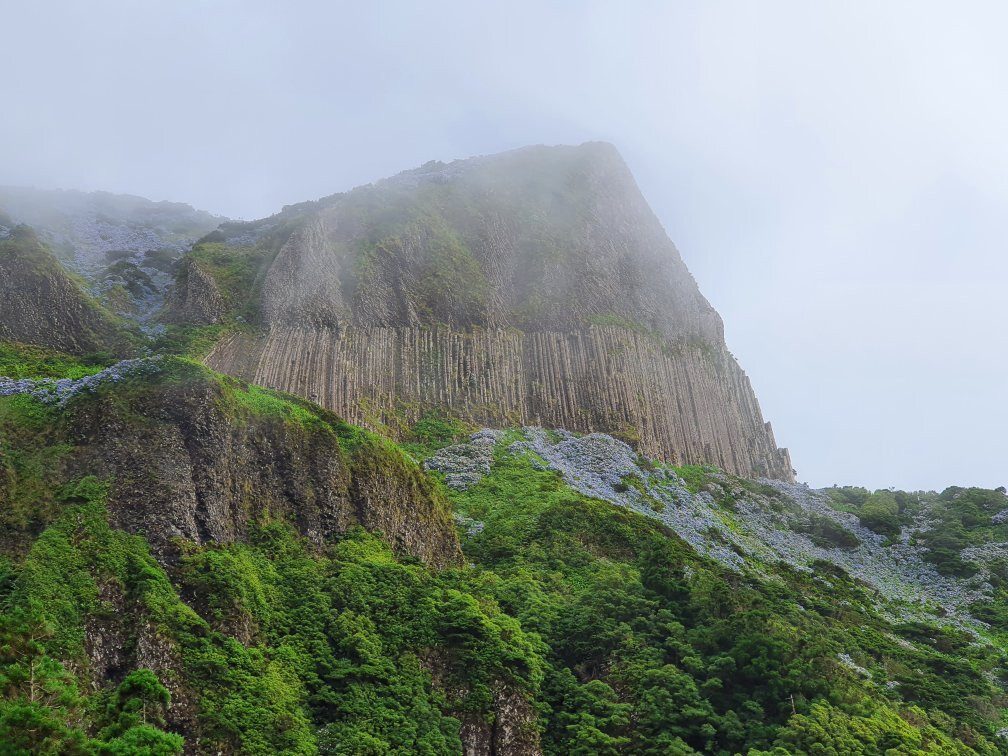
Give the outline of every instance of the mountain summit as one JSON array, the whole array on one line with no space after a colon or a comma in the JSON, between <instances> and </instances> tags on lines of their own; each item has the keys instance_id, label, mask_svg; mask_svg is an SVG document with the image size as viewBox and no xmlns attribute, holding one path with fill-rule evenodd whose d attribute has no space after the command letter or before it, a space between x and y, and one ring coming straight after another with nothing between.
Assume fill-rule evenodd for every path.
<instances>
[{"instance_id":1,"label":"mountain summit","mask_svg":"<svg viewBox=\"0 0 1008 756\"><path fill-rule=\"evenodd\" d=\"M180 270L170 316L177 322L225 322L238 315L260 327L222 341L206 361L217 370L315 400L352 421L387 431L415 421L426 410L437 409L474 423L535 425L612 433L667 461L712 463L734 473L794 480L789 455L776 444L746 377L725 346L721 319L700 291L614 146L589 142L578 147L533 147L445 164L437 162L252 223L226 223L196 246Z\"/></svg>"}]
</instances>

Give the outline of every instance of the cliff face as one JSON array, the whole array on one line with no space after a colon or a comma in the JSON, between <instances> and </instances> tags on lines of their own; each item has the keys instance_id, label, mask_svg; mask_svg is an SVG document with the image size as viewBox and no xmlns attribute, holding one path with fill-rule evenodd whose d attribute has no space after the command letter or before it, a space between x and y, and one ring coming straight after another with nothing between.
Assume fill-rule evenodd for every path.
<instances>
[{"instance_id":1,"label":"cliff face","mask_svg":"<svg viewBox=\"0 0 1008 756\"><path fill-rule=\"evenodd\" d=\"M7 238L0 240L0 341L7 340L43 346L71 353L84 353L110 349L116 351L124 349L126 344L120 328L112 317L70 277L32 230L25 226L18 226L11 230Z\"/></svg>"},{"instance_id":2,"label":"cliff face","mask_svg":"<svg viewBox=\"0 0 1008 756\"><path fill-rule=\"evenodd\" d=\"M730 471L787 479L792 474L787 452L776 448L769 424L763 424L749 381L728 354L686 346L675 352L656 338L617 327L595 326L576 332L499 330L462 333L446 328L274 328L265 336L241 335L222 342L206 360L210 366L253 382L310 398L359 424L394 428L398 422L416 422L425 407L448 407L467 421L488 425L540 425L589 432L606 430L638 443L644 452L677 463L706 461Z\"/></svg>"},{"instance_id":3,"label":"cliff face","mask_svg":"<svg viewBox=\"0 0 1008 756\"><path fill-rule=\"evenodd\" d=\"M184 369L180 380L169 375L150 390L100 392L94 399L74 404L66 422L70 442L77 446L71 467L81 475L92 474L112 481L108 501L110 523L117 528L144 535L157 556L171 555L177 538L195 544L223 544L244 540L250 523L272 517L290 521L304 537L321 545L357 525L382 533L394 549L440 568L459 560L458 542L448 508L418 467L376 439L361 438L348 450L324 418L295 423L278 412L250 411L233 398L242 394Z\"/></svg>"},{"instance_id":4,"label":"cliff face","mask_svg":"<svg viewBox=\"0 0 1008 756\"><path fill-rule=\"evenodd\" d=\"M603 143L574 147L538 147L447 164L434 163L354 191L287 210L268 222L221 228L242 245L259 229L290 223L293 228L260 274L255 297L263 331L222 342L206 362L216 369L310 398L356 422L386 429L433 406L479 423L537 423L580 431L606 431L639 441L643 451L674 462L710 462L739 475L794 479L787 451L778 449L748 381L725 346L721 319L703 296L615 150Z\"/></svg>"},{"instance_id":5,"label":"cliff face","mask_svg":"<svg viewBox=\"0 0 1008 756\"><path fill-rule=\"evenodd\" d=\"M610 145L595 143L574 147L537 147L444 165L437 163L323 201L288 238L266 274L262 298L265 323L271 327L293 325L392 327L444 324L454 328L519 328L525 330L575 330L597 321L618 322L657 332L671 339L723 340L721 320L698 290L676 250L641 195L618 153Z\"/></svg>"},{"instance_id":6,"label":"cliff face","mask_svg":"<svg viewBox=\"0 0 1008 756\"><path fill-rule=\"evenodd\" d=\"M219 288L213 278L205 272L196 261L191 259L184 262L166 301L166 321L199 324L215 324L220 322L226 311L226 306Z\"/></svg>"}]
</instances>

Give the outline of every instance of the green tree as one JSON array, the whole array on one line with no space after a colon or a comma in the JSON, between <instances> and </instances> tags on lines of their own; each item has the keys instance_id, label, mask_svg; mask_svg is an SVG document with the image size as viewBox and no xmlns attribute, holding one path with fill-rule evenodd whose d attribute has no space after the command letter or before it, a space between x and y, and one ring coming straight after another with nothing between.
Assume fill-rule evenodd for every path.
<instances>
[{"instance_id":1,"label":"green tree","mask_svg":"<svg viewBox=\"0 0 1008 756\"><path fill-rule=\"evenodd\" d=\"M140 669L129 672L113 693L106 712L106 718L109 724L102 730L102 736L106 738L119 737L129 730L140 725L158 727L165 726L165 714L170 701L169 691L163 686L157 676L150 669Z\"/></svg>"},{"instance_id":2,"label":"green tree","mask_svg":"<svg viewBox=\"0 0 1008 756\"><path fill-rule=\"evenodd\" d=\"M70 723L78 719L80 699L74 679L60 663L47 655L44 642L52 633L52 628L40 618L18 609L0 617L0 742L9 754L73 754L86 752L87 740L84 732Z\"/></svg>"}]
</instances>

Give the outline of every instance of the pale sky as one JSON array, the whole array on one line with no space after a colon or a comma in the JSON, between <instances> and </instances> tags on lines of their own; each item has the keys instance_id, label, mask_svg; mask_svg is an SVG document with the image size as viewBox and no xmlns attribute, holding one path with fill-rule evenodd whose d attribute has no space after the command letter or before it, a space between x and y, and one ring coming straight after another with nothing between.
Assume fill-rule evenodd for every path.
<instances>
[{"instance_id":1,"label":"pale sky","mask_svg":"<svg viewBox=\"0 0 1008 756\"><path fill-rule=\"evenodd\" d=\"M906 488L1008 484L1008 257L1003 250L1008 194L1008 5L998 2L772 2L576 2L322 2L39 0L5 4L0 52L0 183L105 190L187 202L208 211L250 219L422 164L536 144L608 140L619 148L704 292L725 319L727 343L749 375L779 443L789 447L801 481Z\"/></svg>"}]
</instances>

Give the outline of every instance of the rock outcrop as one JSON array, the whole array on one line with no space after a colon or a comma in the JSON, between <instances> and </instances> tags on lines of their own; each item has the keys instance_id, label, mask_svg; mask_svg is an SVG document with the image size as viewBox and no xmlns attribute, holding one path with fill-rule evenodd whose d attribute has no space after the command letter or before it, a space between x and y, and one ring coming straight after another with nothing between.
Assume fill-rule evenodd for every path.
<instances>
[{"instance_id":1,"label":"rock outcrop","mask_svg":"<svg viewBox=\"0 0 1008 756\"><path fill-rule=\"evenodd\" d=\"M182 265L182 270L170 292L166 302L167 320L171 322L183 322L202 325L220 323L227 309L220 291L214 279L203 270L197 262L189 260Z\"/></svg>"},{"instance_id":2,"label":"rock outcrop","mask_svg":"<svg viewBox=\"0 0 1008 756\"><path fill-rule=\"evenodd\" d=\"M151 390L132 388L100 390L93 397L66 406L69 439L76 447L72 465L78 474L92 474L112 481L108 502L110 524L145 536L158 557L170 558L176 538L197 544L238 542L246 536L250 523L268 516L289 520L306 539L322 544L357 524L382 534L396 550L438 567L457 563L460 551L448 507L419 466L376 438L361 438L348 451L324 418L316 422L294 422L280 414L258 413L236 404L232 392L210 377L189 374L185 367L167 366L168 376L142 379L156 387ZM171 374L182 369L183 379Z\"/></svg>"},{"instance_id":3,"label":"rock outcrop","mask_svg":"<svg viewBox=\"0 0 1008 756\"><path fill-rule=\"evenodd\" d=\"M764 424L749 381L729 355L686 345L676 352L657 339L618 327L594 326L575 332L498 330L463 333L446 328L276 328L264 335L237 335L221 343L205 361L212 368L316 401L356 424L388 427L417 420L426 407L444 407L475 425L539 425L589 432L610 432L637 443L643 452L676 463L706 461L731 472L790 480L792 474L787 450L777 450L769 424Z\"/></svg>"},{"instance_id":4,"label":"rock outcrop","mask_svg":"<svg viewBox=\"0 0 1008 756\"><path fill-rule=\"evenodd\" d=\"M214 229L223 219L181 203L151 201L140 197L102 192L56 191L17 187L0 187L0 237L4 226L22 223L32 227L61 263L85 280L91 293L118 315L145 324L160 311L174 273L173 264L198 239ZM6 224L2 221L5 213L11 220Z\"/></svg>"},{"instance_id":5,"label":"rock outcrop","mask_svg":"<svg viewBox=\"0 0 1008 756\"><path fill-rule=\"evenodd\" d=\"M794 479L788 454L777 447L747 379L724 345L722 320L702 295L614 147L592 143L576 147L538 147L447 164L433 163L372 185L291 209L259 224L221 226L222 238L246 245L259 228L292 227L261 274L257 301L263 332L223 341L206 362L216 369L309 398L358 423L389 429L397 413L408 421L432 406L481 424L535 423L579 431L606 431L640 443L641 450L670 461L714 463L733 473Z\"/></svg>"},{"instance_id":6,"label":"rock outcrop","mask_svg":"<svg viewBox=\"0 0 1008 756\"><path fill-rule=\"evenodd\" d=\"M113 316L102 308L60 265L32 229L22 225L11 230L7 238L0 240L0 341L16 341L78 354L105 350L122 351L127 345L120 327Z\"/></svg>"}]
</instances>

